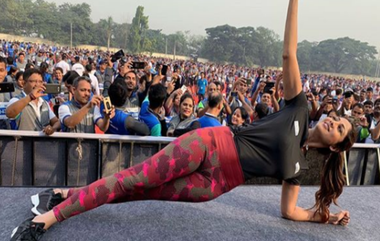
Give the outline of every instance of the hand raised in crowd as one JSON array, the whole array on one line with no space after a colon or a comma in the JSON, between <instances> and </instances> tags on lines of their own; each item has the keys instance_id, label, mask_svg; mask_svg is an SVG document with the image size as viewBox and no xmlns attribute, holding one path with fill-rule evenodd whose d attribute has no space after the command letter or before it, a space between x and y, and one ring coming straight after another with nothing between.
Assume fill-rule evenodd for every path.
<instances>
[{"instance_id":1,"label":"hand raised in crowd","mask_svg":"<svg viewBox=\"0 0 380 241\"><path fill-rule=\"evenodd\" d=\"M332 97L331 96L328 96L323 100L322 105L322 106L326 106L328 104L332 104Z\"/></svg>"},{"instance_id":2,"label":"hand raised in crowd","mask_svg":"<svg viewBox=\"0 0 380 241\"><path fill-rule=\"evenodd\" d=\"M244 94L239 91L237 91L237 93L238 97L241 102L244 102L245 100Z\"/></svg>"},{"instance_id":3,"label":"hand raised in crowd","mask_svg":"<svg viewBox=\"0 0 380 241\"><path fill-rule=\"evenodd\" d=\"M314 95L310 92L306 94L307 98L308 101L313 102L315 101L315 99Z\"/></svg>"},{"instance_id":4,"label":"hand raised in crowd","mask_svg":"<svg viewBox=\"0 0 380 241\"><path fill-rule=\"evenodd\" d=\"M232 90L236 91L236 87L241 83L246 84L246 80L242 78L239 78L234 82Z\"/></svg>"},{"instance_id":5,"label":"hand raised in crowd","mask_svg":"<svg viewBox=\"0 0 380 241\"><path fill-rule=\"evenodd\" d=\"M276 93L276 88L274 87L270 89L271 93L271 96L274 97Z\"/></svg>"},{"instance_id":6,"label":"hand raised in crowd","mask_svg":"<svg viewBox=\"0 0 380 241\"><path fill-rule=\"evenodd\" d=\"M98 95L94 95L90 101L88 102L87 107L90 109L96 106L100 106L100 104L103 100L103 97Z\"/></svg>"},{"instance_id":7,"label":"hand raised in crowd","mask_svg":"<svg viewBox=\"0 0 380 241\"><path fill-rule=\"evenodd\" d=\"M151 68L147 62L143 62L145 63L145 68L144 66L143 72L147 75L151 75L151 71L150 73Z\"/></svg>"},{"instance_id":8,"label":"hand raised in crowd","mask_svg":"<svg viewBox=\"0 0 380 241\"><path fill-rule=\"evenodd\" d=\"M223 104L224 106L228 105L228 101L225 95L223 93Z\"/></svg>"},{"instance_id":9,"label":"hand raised in crowd","mask_svg":"<svg viewBox=\"0 0 380 241\"><path fill-rule=\"evenodd\" d=\"M107 60L107 65L109 68L113 68L113 62L112 62L110 57L108 57Z\"/></svg>"},{"instance_id":10,"label":"hand raised in crowd","mask_svg":"<svg viewBox=\"0 0 380 241\"><path fill-rule=\"evenodd\" d=\"M115 115L115 108L112 104L110 111L108 113L105 108L103 111L104 115L104 117L107 119L112 119Z\"/></svg>"},{"instance_id":11,"label":"hand raised in crowd","mask_svg":"<svg viewBox=\"0 0 380 241\"><path fill-rule=\"evenodd\" d=\"M49 125L45 127L44 126L43 133L44 133L49 136L53 134L55 131L53 127Z\"/></svg>"},{"instance_id":12,"label":"hand raised in crowd","mask_svg":"<svg viewBox=\"0 0 380 241\"><path fill-rule=\"evenodd\" d=\"M156 75L153 79L153 81L152 85L154 85L160 83L161 81L165 76L160 74Z\"/></svg>"},{"instance_id":13,"label":"hand raised in crowd","mask_svg":"<svg viewBox=\"0 0 380 241\"><path fill-rule=\"evenodd\" d=\"M172 93L175 93L180 96L182 96L184 94L181 88L180 88L176 90Z\"/></svg>"},{"instance_id":14,"label":"hand raised in crowd","mask_svg":"<svg viewBox=\"0 0 380 241\"><path fill-rule=\"evenodd\" d=\"M176 79L175 81L175 79L169 82L167 82L167 93L170 94L172 93L175 88Z\"/></svg>"},{"instance_id":15,"label":"hand raised in crowd","mask_svg":"<svg viewBox=\"0 0 380 241\"><path fill-rule=\"evenodd\" d=\"M258 87L258 90L261 91L263 91L266 85L267 84L263 81L261 82L260 83Z\"/></svg>"},{"instance_id":16,"label":"hand raised in crowd","mask_svg":"<svg viewBox=\"0 0 380 241\"><path fill-rule=\"evenodd\" d=\"M34 89L29 93L34 96L37 100L40 97L46 96L47 94L43 92L47 89L46 88L45 85L42 85L34 87Z\"/></svg>"},{"instance_id":17,"label":"hand raised in crowd","mask_svg":"<svg viewBox=\"0 0 380 241\"><path fill-rule=\"evenodd\" d=\"M359 118L359 120L358 124L363 127L366 128L370 127L369 126L369 124L366 117L364 116L363 116Z\"/></svg>"}]
</instances>

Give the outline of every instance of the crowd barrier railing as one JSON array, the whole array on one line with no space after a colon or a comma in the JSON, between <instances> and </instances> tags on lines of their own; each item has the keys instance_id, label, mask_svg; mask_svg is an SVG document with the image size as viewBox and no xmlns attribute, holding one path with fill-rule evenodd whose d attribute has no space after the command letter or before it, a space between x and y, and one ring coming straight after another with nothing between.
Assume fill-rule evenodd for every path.
<instances>
[{"instance_id":1,"label":"crowd barrier railing","mask_svg":"<svg viewBox=\"0 0 380 241\"><path fill-rule=\"evenodd\" d=\"M0 186L81 186L86 185L96 180L139 163L151 156L163 148L175 138L164 137L144 137L132 136L62 133L55 133L49 137L40 132L1 130L0 135ZM347 185L373 185L380 184L380 156L379 152L380 144L355 144L353 148L344 155L345 163L344 168L347 180Z\"/></svg>"}]
</instances>

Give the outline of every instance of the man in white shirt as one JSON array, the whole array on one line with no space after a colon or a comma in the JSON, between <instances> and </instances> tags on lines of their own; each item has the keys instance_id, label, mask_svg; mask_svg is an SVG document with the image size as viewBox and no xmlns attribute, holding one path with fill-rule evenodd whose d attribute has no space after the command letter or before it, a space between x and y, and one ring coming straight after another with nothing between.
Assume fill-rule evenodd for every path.
<instances>
[{"instance_id":1,"label":"man in white shirt","mask_svg":"<svg viewBox=\"0 0 380 241\"><path fill-rule=\"evenodd\" d=\"M114 115L114 108L110 113L106 113L103 118L100 112L99 107L104 97L95 95L91 98L91 80L87 77L83 76L76 79L73 84L73 90L74 92L72 100L63 104L59 108L59 118L63 126L63 132L84 133L95 133L95 123L101 131L106 131L109 126L110 120Z\"/></svg>"},{"instance_id":2,"label":"man in white shirt","mask_svg":"<svg viewBox=\"0 0 380 241\"><path fill-rule=\"evenodd\" d=\"M72 66L71 70L75 71L77 72L79 76L83 76L84 71L85 73L85 69L84 67L80 62L80 58L79 56L75 56L74 60L74 64Z\"/></svg>"},{"instance_id":3,"label":"man in white shirt","mask_svg":"<svg viewBox=\"0 0 380 241\"><path fill-rule=\"evenodd\" d=\"M96 70L96 65L94 69L92 64L87 64L85 67L86 71L88 74L91 80L92 92L96 95L100 95L100 92L98 80L96 76L94 74Z\"/></svg>"},{"instance_id":4,"label":"man in white shirt","mask_svg":"<svg viewBox=\"0 0 380 241\"><path fill-rule=\"evenodd\" d=\"M42 131L47 135L51 135L56 131L60 130L60 123L47 102L41 98L47 94L44 94L45 88L42 74L39 70L31 68L26 71L23 76L25 83L23 91L20 96L11 99L7 108L6 109L6 115L11 121L11 125L12 129L17 130Z\"/></svg>"},{"instance_id":5,"label":"man in white shirt","mask_svg":"<svg viewBox=\"0 0 380 241\"><path fill-rule=\"evenodd\" d=\"M55 67L59 67L62 68L63 72L63 76L64 75L70 70L70 67L66 60L67 60L67 54L63 54L62 57L61 61L57 63Z\"/></svg>"}]
</instances>

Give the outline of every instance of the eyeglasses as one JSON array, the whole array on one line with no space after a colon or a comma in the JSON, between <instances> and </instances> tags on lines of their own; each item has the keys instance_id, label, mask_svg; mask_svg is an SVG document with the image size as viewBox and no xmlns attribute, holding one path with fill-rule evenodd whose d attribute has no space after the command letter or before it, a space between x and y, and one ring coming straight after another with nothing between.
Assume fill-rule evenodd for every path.
<instances>
[{"instance_id":1,"label":"eyeglasses","mask_svg":"<svg viewBox=\"0 0 380 241\"><path fill-rule=\"evenodd\" d=\"M45 81L35 80L28 80L28 82L34 84L34 83L43 84L44 82Z\"/></svg>"}]
</instances>

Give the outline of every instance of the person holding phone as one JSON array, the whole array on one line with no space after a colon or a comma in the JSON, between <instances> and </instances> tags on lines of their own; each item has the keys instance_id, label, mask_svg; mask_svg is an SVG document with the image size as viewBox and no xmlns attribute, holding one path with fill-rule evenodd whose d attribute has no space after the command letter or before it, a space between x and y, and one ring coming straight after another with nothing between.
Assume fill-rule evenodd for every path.
<instances>
[{"instance_id":1,"label":"person holding phone","mask_svg":"<svg viewBox=\"0 0 380 241\"><path fill-rule=\"evenodd\" d=\"M258 103L263 103L267 105L269 109L269 110L268 114L272 114L279 111L280 107L278 102L276 98L276 92L275 83L273 82L266 82L263 80L261 80L258 87L254 93L251 100L251 105L254 107L256 105L256 101L259 100Z\"/></svg>"},{"instance_id":2,"label":"person holding phone","mask_svg":"<svg viewBox=\"0 0 380 241\"><path fill-rule=\"evenodd\" d=\"M343 190L344 181L342 152L351 148L355 140L355 130L350 122L343 118L328 119L313 129L308 129L308 113L306 97L302 91L297 55L297 44L298 0L289 0L288 16L286 22L283 55L284 87L284 97L287 103L285 108L252 124L241 130L232 130L228 127L201 128L181 136L169 144L163 149L143 162L108 177L100 179L85 187L80 188L48 190L36 195L35 198L47 197L46 201L37 207L43 214L24 221L20 226L15 228L12 234L12 241L26 239L33 236L39 238L54 224L65 221L71 217L93 209L105 204L127 201L148 200L201 202L212 200L242 184L253 175L274 177L282 180L281 200L279 204L282 216L287 219L302 222L310 222L346 225L350 222L350 214L345 209L333 214L329 209L332 202L336 203ZM321 186L315 196L315 206L311 209L296 206L300 190L300 184L297 178L306 164L303 149L321 148L330 154L328 159L324 161L324 169L321 180ZM279 130L273 126L285 126Z\"/></svg>"},{"instance_id":3,"label":"person holding phone","mask_svg":"<svg viewBox=\"0 0 380 241\"><path fill-rule=\"evenodd\" d=\"M60 120L63 127L62 131L66 132L79 133L95 133L95 125L97 125L101 131L105 131L109 128L110 119L115 115L114 108L109 112L105 113L104 117L101 115L99 107L101 102L103 101L103 96L93 95L91 98L91 81L87 76L82 76L75 79L72 86L73 90L73 99L70 101L65 103L60 106L58 111Z\"/></svg>"},{"instance_id":4,"label":"person holding phone","mask_svg":"<svg viewBox=\"0 0 380 241\"><path fill-rule=\"evenodd\" d=\"M61 129L61 127L58 119L51 109L49 105L42 97L47 95L44 93L45 89L42 73L37 69L29 69L24 72L23 77L25 84L23 90L20 95L13 98L9 101L9 105L6 109L6 115L10 120L11 128L15 130L43 131L46 135L50 135ZM39 115L35 112L39 108Z\"/></svg>"}]
</instances>

